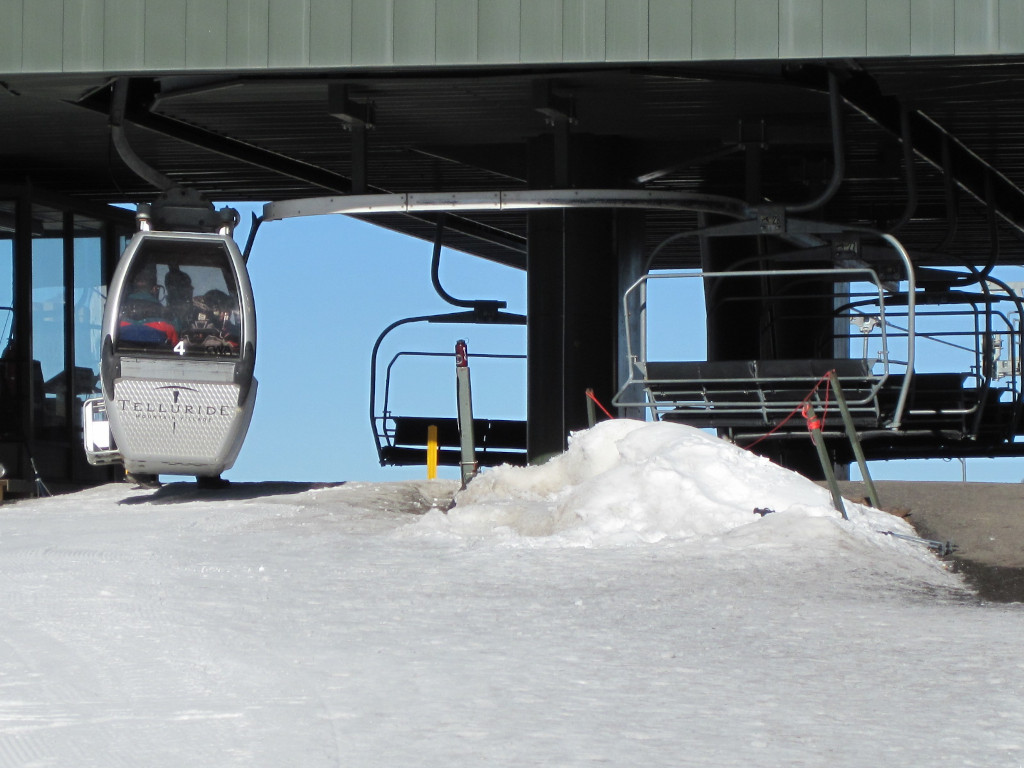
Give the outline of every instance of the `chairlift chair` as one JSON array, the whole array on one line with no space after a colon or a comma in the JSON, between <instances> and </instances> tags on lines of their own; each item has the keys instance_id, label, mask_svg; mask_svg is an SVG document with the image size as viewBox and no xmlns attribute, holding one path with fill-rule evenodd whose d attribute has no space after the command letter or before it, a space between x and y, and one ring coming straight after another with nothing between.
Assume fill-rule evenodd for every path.
<instances>
[{"instance_id":1,"label":"chairlift chair","mask_svg":"<svg viewBox=\"0 0 1024 768\"><path fill-rule=\"evenodd\" d=\"M396 413L391 409L393 373L396 364L404 358L415 357L449 358L453 360L452 374L454 379L454 352L399 351L390 360L385 369L381 407L377 409L378 354L384 339L397 328L411 323L517 325L526 325L526 316L501 311L485 312L468 311L403 318L387 327L377 339L371 355L370 418L379 460L382 466L421 466L427 463L428 430L431 425L437 428L438 464L442 466L459 466L461 461L459 424L456 416L407 416ZM483 467L506 463L520 466L526 463L526 422L521 420L473 418L473 428L477 463ZM472 360L525 359L525 355L484 353L471 353Z\"/></svg>"},{"instance_id":2,"label":"chairlift chair","mask_svg":"<svg viewBox=\"0 0 1024 768\"><path fill-rule=\"evenodd\" d=\"M408 317L396 321L383 330L373 346L370 365L370 421L381 466L427 465L428 430L431 425L437 427L438 465L457 466L462 462L458 417L431 417L398 415L390 410L392 373L396 361L411 355L455 358L453 353L398 352L388 363L385 376L382 412L377 411L377 387L378 353L385 338L398 327L414 323L496 325L526 325L526 316L505 311L506 302L498 300L458 299L449 294L440 284L439 269L446 217L440 215L437 222L431 262L431 281L436 293L447 303L464 309L463 311ZM473 418L473 431L477 465L488 466L506 463L522 465L526 463L526 421ZM525 359L525 355L473 354L472 359Z\"/></svg>"},{"instance_id":3,"label":"chairlift chair","mask_svg":"<svg viewBox=\"0 0 1024 768\"><path fill-rule=\"evenodd\" d=\"M952 290L958 274L944 270L916 269L893 236L876 234L892 246L902 263L900 280L890 266L884 274L863 259L850 260L822 269L807 269L777 261L771 267L716 273L646 274L627 290L623 303L631 372L612 401L617 407L645 407L657 418L713 428L742 445L807 438L802 418L789 418L823 375L832 369L841 382L856 427L870 459L984 455L1021 455L1024 445L1014 440L1020 429L1024 401L1019 368L1021 316L1024 312L1019 294L987 273L978 278L981 291ZM648 359L646 344L646 293L648 281L698 277L716 280L751 277L798 279L803 272L809 280L821 278L838 283L861 282L871 289L835 309L837 319L845 318L853 348L845 358L822 350L820 356L801 360L766 359L668 362ZM971 363L955 370L923 370L919 350L927 344L944 344L966 353ZM838 461L851 460L842 422L836 417L822 433ZM937 318L962 325L956 328L929 329ZM838 226L813 224L827 236L841 234ZM812 398L819 409L826 392L822 387ZM786 296L751 297L764 302L786 300ZM631 315L641 311L639 335ZM879 345L869 353L869 342Z\"/></svg>"}]
</instances>

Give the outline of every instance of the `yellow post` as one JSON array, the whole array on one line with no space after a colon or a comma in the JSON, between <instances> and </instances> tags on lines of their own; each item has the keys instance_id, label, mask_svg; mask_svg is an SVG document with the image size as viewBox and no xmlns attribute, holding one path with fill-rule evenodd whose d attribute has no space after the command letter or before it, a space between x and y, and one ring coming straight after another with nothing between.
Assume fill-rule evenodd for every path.
<instances>
[{"instance_id":1,"label":"yellow post","mask_svg":"<svg viewBox=\"0 0 1024 768\"><path fill-rule=\"evenodd\" d=\"M437 425L429 425L427 433L427 479L430 480L436 479L437 475L438 453L438 448Z\"/></svg>"}]
</instances>

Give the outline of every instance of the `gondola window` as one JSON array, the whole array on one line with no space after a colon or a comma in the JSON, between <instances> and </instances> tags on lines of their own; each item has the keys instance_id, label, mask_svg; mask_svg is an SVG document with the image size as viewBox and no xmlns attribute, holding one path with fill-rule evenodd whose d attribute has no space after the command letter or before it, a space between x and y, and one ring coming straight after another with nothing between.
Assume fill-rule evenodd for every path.
<instances>
[{"instance_id":1,"label":"gondola window","mask_svg":"<svg viewBox=\"0 0 1024 768\"><path fill-rule=\"evenodd\" d=\"M144 242L122 290L116 347L121 354L138 352L186 356L238 357L241 334L241 309L238 290L227 249L219 242L210 242L150 239Z\"/></svg>"}]
</instances>

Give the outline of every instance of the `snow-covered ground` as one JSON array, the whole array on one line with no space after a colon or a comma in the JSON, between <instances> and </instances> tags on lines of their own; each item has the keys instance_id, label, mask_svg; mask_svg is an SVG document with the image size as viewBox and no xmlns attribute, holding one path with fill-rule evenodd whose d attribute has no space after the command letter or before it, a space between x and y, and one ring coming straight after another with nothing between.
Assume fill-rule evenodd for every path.
<instances>
[{"instance_id":1,"label":"snow-covered ground","mask_svg":"<svg viewBox=\"0 0 1024 768\"><path fill-rule=\"evenodd\" d=\"M820 487L693 429L620 420L577 435L569 452L539 468L491 470L473 481L447 515L441 509L455 488L449 481L307 486L259 482L206 493L179 482L153 493L120 485L0 507L0 766L567 766L1020 766L1024 761L1024 611L1020 605L983 605L923 546L878 532L913 533L900 519L850 503L843 522Z\"/></svg>"}]
</instances>

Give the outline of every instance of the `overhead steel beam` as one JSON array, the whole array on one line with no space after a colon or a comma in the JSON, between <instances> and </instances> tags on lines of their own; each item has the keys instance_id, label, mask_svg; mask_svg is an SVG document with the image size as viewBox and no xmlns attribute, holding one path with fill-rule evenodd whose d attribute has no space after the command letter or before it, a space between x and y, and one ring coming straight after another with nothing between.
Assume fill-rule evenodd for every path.
<instances>
[{"instance_id":1,"label":"overhead steel beam","mask_svg":"<svg viewBox=\"0 0 1024 768\"><path fill-rule=\"evenodd\" d=\"M447 231L461 235L476 241L489 243L507 251L504 255L481 257L508 266L519 269L526 269L527 238L486 224L453 214L445 214L445 227ZM430 239L425 235L421 236L404 229L399 229L385 218L361 215L354 215L354 217L380 227L425 240ZM401 214L402 219L410 219L431 225L432 230L436 225L439 214L421 213Z\"/></svg>"},{"instance_id":2,"label":"overhead steel beam","mask_svg":"<svg viewBox=\"0 0 1024 768\"><path fill-rule=\"evenodd\" d=\"M486 224L452 214L445 214L445 229L478 240L496 245L525 257L526 249L526 238ZM439 215L421 214L407 214L408 218L426 222L436 225Z\"/></svg>"},{"instance_id":3,"label":"overhead steel beam","mask_svg":"<svg viewBox=\"0 0 1024 768\"><path fill-rule=\"evenodd\" d=\"M501 145L490 144L474 146L411 146L409 151L424 157L463 167L468 167L487 174L506 179L513 185L526 185L526 180L518 170L525 161L525 146L510 144Z\"/></svg>"},{"instance_id":4,"label":"overhead steel beam","mask_svg":"<svg viewBox=\"0 0 1024 768\"><path fill-rule=\"evenodd\" d=\"M1024 236L1024 191L998 170L960 141L942 126L922 112L910 109L909 120L914 153L941 172L946 172L942 154L948 151L948 168L957 185L984 206L993 208L1020 236ZM865 72L855 72L841 82L840 89L844 101L884 130L902 141L901 128L901 110L903 106L897 97L883 94L876 81Z\"/></svg>"},{"instance_id":5,"label":"overhead steel beam","mask_svg":"<svg viewBox=\"0 0 1024 768\"><path fill-rule=\"evenodd\" d=\"M226 157L338 193L350 193L353 188L351 179L316 166L219 134L150 111L155 98L134 101L129 97L119 115L121 121ZM459 217L449 217L447 227L468 237L499 245L515 254L507 262L513 266L525 266L525 238L516 238L486 225ZM113 106L111 89L100 89L76 104L109 115ZM410 214L410 218L433 223L434 217ZM384 189L366 185L366 191L386 194Z\"/></svg>"},{"instance_id":6,"label":"overhead steel beam","mask_svg":"<svg viewBox=\"0 0 1024 768\"><path fill-rule=\"evenodd\" d=\"M150 108L152 102L143 103L129 96L123 110L122 121L133 125L204 150L335 192L346 193L351 190L351 182L349 178L299 160L222 135L214 133L154 112ZM113 106L110 92L104 90L93 94L90 98L73 103L109 115Z\"/></svg>"}]
</instances>

